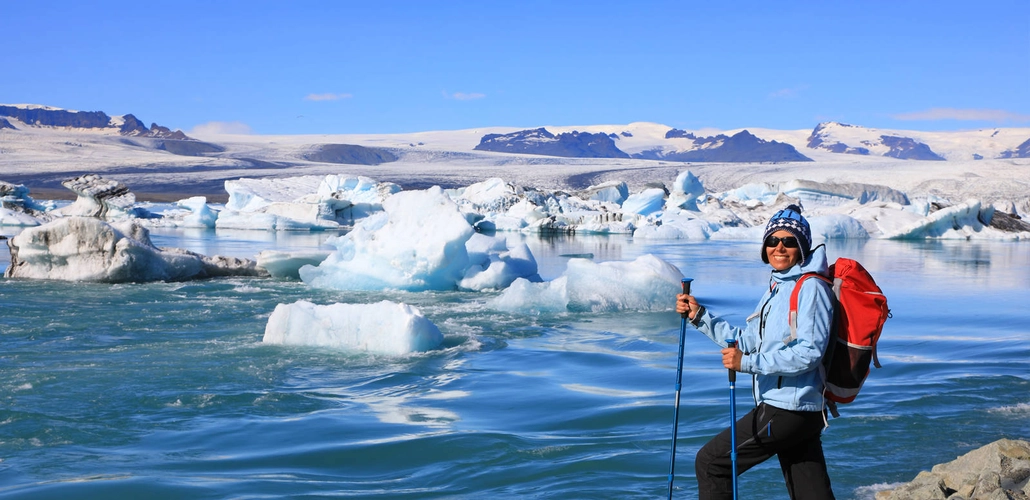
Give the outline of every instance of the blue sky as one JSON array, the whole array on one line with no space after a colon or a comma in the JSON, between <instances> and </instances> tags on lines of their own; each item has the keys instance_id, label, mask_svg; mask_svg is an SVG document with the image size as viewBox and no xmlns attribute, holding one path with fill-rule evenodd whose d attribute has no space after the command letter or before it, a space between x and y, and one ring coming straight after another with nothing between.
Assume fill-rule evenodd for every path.
<instances>
[{"instance_id":1,"label":"blue sky","mask_svg":"<svg viewBox=\"0 0 1030 500\"><path fill-rule=\"evenodd\" d=\"M372 2L248 2L183 0L174 2L0 2L3 71L0 75L0 102L38 104L117 115L131 113L142 120L188 131L205 124L259 134L384 133L508 126L620 124L648 120L683 129L742 128L808 129L825 120L872 127L917 130L953 130L1030 125L1030 2L1023 0L708 2L669 1L493 2L378 1Z\"/></svg>"}]
</instances>

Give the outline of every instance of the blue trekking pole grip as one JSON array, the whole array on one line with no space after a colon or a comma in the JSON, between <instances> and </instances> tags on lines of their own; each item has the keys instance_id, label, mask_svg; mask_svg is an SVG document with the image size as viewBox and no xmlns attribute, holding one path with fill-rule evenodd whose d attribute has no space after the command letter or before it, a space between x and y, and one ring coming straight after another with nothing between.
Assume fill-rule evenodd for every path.
<instances>
[{"instance_id":1,"label":"blue trekking pole grip","mask_svg":"<svg viewBox=\"0 0 1030 500\"><path fill-rule=\"evenodd\" d=\"M733 499L737 500L738 496L737 467L736 419L735 398L735 389L736 373L733 368L728 368L728 374L730 393L730 410L731 422L730 426L731 444L731 448L730 452L733 483ZM736 348L738 342L734 339L730 339L726 341L728 348Z\"/></svg>"},{"instance_id":2,"label":"blue trekking pole grip","mask_svg":"<svg viewBox=\"0 0 1030 500\"><path fill-rule=\"evenodd\" d=\"M689 313L685 312L681 314L681 319L676 380L675 389L674 418L674 425L672 437L672 448L670 462L670 469L668 477L668 499L672 500L677 438L678 432L678 422L680 399L683 359L686 327ZM691 278L683 278L681 282L683 294L689 294L690 290Z\"/></svg>"}]
</instances>

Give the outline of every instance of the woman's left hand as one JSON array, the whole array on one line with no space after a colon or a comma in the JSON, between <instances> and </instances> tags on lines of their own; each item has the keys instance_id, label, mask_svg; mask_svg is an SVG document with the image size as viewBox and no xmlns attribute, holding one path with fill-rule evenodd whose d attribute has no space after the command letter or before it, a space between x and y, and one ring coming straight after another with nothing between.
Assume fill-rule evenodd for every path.
<instances>
[{"instance_id":1,"label":"woman's left hand","mask_svg":"<svg viewBox=\"0 0 1030 500\"><path fill-rule=\"evenodd\" d=\"M722 360L724 367L735 371L740 371L741 361L743 353L735 346L733 347L726 347L721 350Z\"/></svg>"}]
</instances>

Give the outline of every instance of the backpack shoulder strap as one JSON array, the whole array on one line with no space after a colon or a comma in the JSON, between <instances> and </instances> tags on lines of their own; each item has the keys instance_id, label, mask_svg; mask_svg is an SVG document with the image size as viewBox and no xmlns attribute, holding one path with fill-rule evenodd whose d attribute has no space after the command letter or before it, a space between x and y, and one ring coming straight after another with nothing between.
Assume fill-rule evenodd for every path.
<instances>
[{"instance_id":1,"label":"backpack shoulder strap","mask_svg":"<svg viewBox=\"0 0 1030 500\"><path fill-rule=\"evenodd\" d=\"M796 338L798 306L798 302L801 286L808 278L817 278L829 284L832 288L833 284L833 280L820 274L813 272L803 274L797 281L790 296L789 317L789 323L791 331L790 337L783 342L788 343L792 341Z\"/></svg>"}]
</instances>

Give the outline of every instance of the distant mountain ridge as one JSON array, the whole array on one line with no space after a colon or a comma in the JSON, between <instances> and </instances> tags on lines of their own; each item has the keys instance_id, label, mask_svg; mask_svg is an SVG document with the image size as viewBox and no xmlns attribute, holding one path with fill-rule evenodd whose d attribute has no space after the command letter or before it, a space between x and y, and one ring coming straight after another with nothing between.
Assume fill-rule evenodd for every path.
<instances>
[{"instance_id":1,"label":"distant mountain ridge","mask_svg":"<svg viewBox=\"0 0 1030 500\"><path fill-rule=\"evenodd\" d=\"M945 161L945 159L931 150L929 146L911 138L892 135L881 135L875 140L866 139L861 141L862 146L850 146L839 141L830 142L828 131L833 128L842 127L846 128L855 126L832 122L819 124L813 131L808 140L808 147L814 149L822 149L836 153L871 155L871 148L882 146L889 149L881 155L902 159L922 160Z\"/></svg>"},{"instance_id":2,"label":"distant mountain ridge","mask_svg":"<svg viewBox=\"0 0 1030 500\"><path fill-rule=\"evenodd\" d=\"M666 138L678 138L687 139L693 142L691 149L685 151L671 152L645 151L634 156L638 158L690 162L783 162L814 161L799 152L793 145L775 141L767 141L756 136L747 130L743 130L731 136L723 134L706 137L697 137L693 134L673 129L666 133Z\"/></svg>"},{"instance_id":3,"label":"distant mountain ridge","mask_svg":"<svg viewBox=\"0 0 1030 500\"><path fill-rule=\"evenodd\" d=\"M813 161L800 153L791 145L774 141L765 141L744 130L730 137L722 134L711 137L699 137L674 129L666 134L666 138L685 138L694 142L687 150L673 151L657 148L631 154L622 151L614 142L621 137L633 137L627 133L594 133L574 131L555 135L543 128L539 128L504 134L486 134L474 149L480 151L585 158L629 158L692 162L768 162Z\"/></svg>"},{"instance_id":4,"label":"distant mountain ridge","mask_svg":"<svg viewBox=\"0 0 1030 500\"><path fill-rule=\"evenodd\" d=\"M480 151L582 158L624 158L687 162L796 162L813 161L803 151L895 158L905 160L932 161L1030 158L1030 129L983 129L974 131L934 132L883 130L832 122L825 122L817 125L806 139L795 131L788 132L760 129L753 133L747 129L708 136L671 127L661 131L661 124L648 124L647 139L638 134L639 127L632 133L615 127L593 126L584 127L587 131L559 127L553 132L547 128L528 129L502 134L485 134L474 149ZM768 135L782 140L770 140Z\"/></svg>"},{"instance_id":5,"label":"distant mountain ridge","mask_svg":"<svg viewBox=\"0 0 1030 500\"><path fill-rule=\"evenodd\" d=\"M531 128L520 130L504 127L492 127L468 137L473 141L442 145L424 144L422 139L405 139L384 149L382 140L364 144L365 138L338 139L327 144L313 144L295 160L325 163L374 165L396 161L418 143L418 149L465 152L476 151L572 158L638 159L680 162L746 163L753 162L795 162L822 161L839 154L924 161L1003 159L1030 158L1030 128L1001 128L948 132L879 129L834 122L818 123L810 133L800 130L751 129L686 131L656 123L636 122L625 125L593 125L574 128L565 126ZM38 105L0 104L0 130L39 129L101 131L108 135L121 135L124 145L162 151L181 156L210 156L225 153L224 145L199 141L178 130L172 131L153 122L149 127L132 114L111 116L101 111L73 111ZM443 135L447 131L430 132Z\"/></svg>"},{"instance_id":6,"label":"distant mountain ridge","mask_svg":"<svg viewBox=\"0 0 1030 500\"><path fill-rule=\"evenodd\" d=\"M1026 129L984 129L966 132L946 132L938 133L907 131L887 131L836 122L825 122L817 125L806 142L808 148L836 153L888 157L911 160L945 161L950 159L961 160L967 159L980 160L988 158L1002 159L1013 158L1030 158L1030 132L1023 132L1022 136L1013 136L1012 132L1018 133ZM947 151L956 142L966 142L966 149L974 150L966 157L956 157L957 153ZM1023 142L1017 146L1005 148L1002 143L1013 144L1012 137Z\"/></svg>"},{"instance_id":7,"label":"distant mountain ridge","mask_svg":"<svg viewBox=\"0 0 1030 500\"><path fill-rule=\"evenodd\" d=\"M601 133L591 133L574 131L555 135L543 128L524 130L508 134L486 134L474 149L480 151L486 151L567 157L590 158L630 158L628 154L620 150L615 144L611 136Z\"/></svg>"},{"instance_id":8,"label":"distant mountain ridge","mask_svg":"<svg viewBox=\"0 0 1030 500\"><path fill-rule=\"evenodd\" d=\"M73 111L43 106L28 106L0 105L0 117L13 118L29 126L46 127L63 127L93 129L117 129L121 135L133 137L144 137L177 140L194 140L179 130L173 131L156 123L152 123L150 127L145 126L138 118L131 114L113 118L102 111ZM0 128L8 128L17 129L6 118L1 118Z\"/></svg>"}]
</instances>

